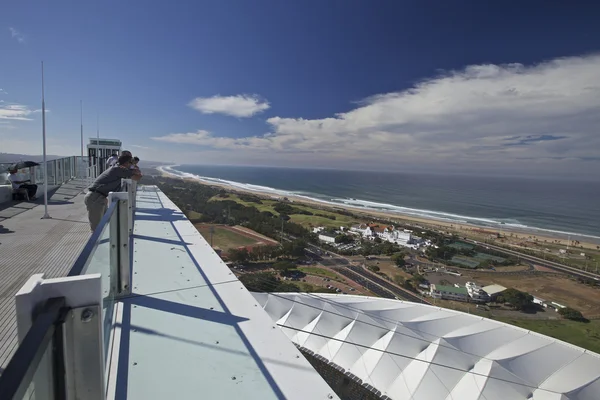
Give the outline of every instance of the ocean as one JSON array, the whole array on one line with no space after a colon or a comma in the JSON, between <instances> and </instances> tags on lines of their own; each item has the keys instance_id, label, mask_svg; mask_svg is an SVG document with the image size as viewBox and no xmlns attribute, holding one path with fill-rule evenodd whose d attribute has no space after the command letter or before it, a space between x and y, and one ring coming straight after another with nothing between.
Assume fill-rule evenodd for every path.
<instances>
[{"instance_id":1,"label":"ocean","mask_svg":"<svg viewBox=\"0 0 600 400\"><path fill-rule=\"evenodd\" d=\"M277 196L298 196L334 205L345 205L386 212L478 225L484 227L530 232L567 239L570 234L572 240L584 240L600 244L600 183L572 180L551 180L539 178L501 177L408 173L262 167L180 165L163 168L165 172L184 177L193 178L209 182L222 183L243 189L253 190Z\"/></svg>"}]
</instances>

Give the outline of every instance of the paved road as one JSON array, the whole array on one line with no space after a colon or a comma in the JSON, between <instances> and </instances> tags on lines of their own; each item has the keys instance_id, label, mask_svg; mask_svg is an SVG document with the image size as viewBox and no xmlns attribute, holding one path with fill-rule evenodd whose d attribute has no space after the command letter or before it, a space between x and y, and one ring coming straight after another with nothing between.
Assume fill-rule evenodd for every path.
<instances>
[{"instance_id":1,"label":"paved road","mask_svg":"<svg viewBox=\"0 0 600 400\"><path fill-rule=\"evenodd\" d=\"M368 289L381 296L387 298L398 298L421 303L428 303L412 293L404 289L398 287L377 275L370 272L359 266L351 264L349 260L342 256L322 250L312 244L309 251L314 259L324 266L332 268L341 274L348 277L366 287L365 280L371 283ZM321 251L321 254L317 254L316 251Z\"/></svg>"},{"instance_id":2,"label":"paved road","mask_svg":"<svg viewBox=\"0 0 600 400\"><path fill-rule=\"evenodd\" d=\"M484 246L502 253L509 255L520 257L520 258L557 271L564 272L577 277L597 280L595 281L600 281L600 275L580 270L576 268L570 267L564 265L525 254L486 243L477 242L473 240L468 239L464 241L477 245Z\"/></svg>"},{"instance_id":3,"label":"paved road","mask_svg":"<svg viewBox=\"0 0 600 400\"><path fill-rule=\"evenodd\" d=\"M359 266L353 265L349 265L347 268L353 272L358 274L367 279L376 283L386 289L392 292L396 297L419 303L430 303L407 290L402 289L394 285L393 284L377 275L370 272Z\"/></svg>"},{"instance_id":4,"label":"paved road","mask_svg":"<svg viewBox=\"0 0 600 400\"><path fill-rule=\"evenodd\" d=\"M369 290L374 293L384 298L395 299L397 296L390 291L383 288L349 269L342 267L335 267L334 270L361 285Z\"/></svg>"}]
</instances>

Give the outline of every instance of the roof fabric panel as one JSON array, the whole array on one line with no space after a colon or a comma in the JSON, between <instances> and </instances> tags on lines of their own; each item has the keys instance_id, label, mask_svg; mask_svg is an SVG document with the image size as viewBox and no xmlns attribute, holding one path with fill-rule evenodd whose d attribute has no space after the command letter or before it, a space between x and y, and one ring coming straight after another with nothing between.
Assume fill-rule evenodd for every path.
<instances>
[{"instance_id":1,"label":"roof fabric panel","mask_svg":"<svg viewBox=\"0 0 600 400\"><path fill-rule=\"evenodd\" d=\"M364 296L297 293L255 294L257 300L293 342L321 356L359 378L392 399L501 400L511 399L554 400L598 400L600 391L600 355L557 340L506 324L472 315L428 305Z\"/></svg>"}]
</instances>

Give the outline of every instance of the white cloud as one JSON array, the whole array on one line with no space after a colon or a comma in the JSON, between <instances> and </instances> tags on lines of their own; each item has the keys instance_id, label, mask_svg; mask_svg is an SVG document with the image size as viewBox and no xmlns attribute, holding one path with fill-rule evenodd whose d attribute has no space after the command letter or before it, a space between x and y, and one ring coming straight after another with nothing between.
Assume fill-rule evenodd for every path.
<instances>
[{"instance_id":1,"label":"white cloud","mask_svg":"<svg viewBox=\"0 0 600 400\"><path fill-rule=\"evenodd\" d=\"M25 41L25 36L20 32L16 29L12 27L7 28L9 29L12 38L13 38L19 42L20 43L24 43Z\"/></svg>"},{"instance_id":2,"label":"white cloud","mask_svg":"<svg viewBox=\"0 0 600 400\"><path fill-rule=\"evenodd\" d=\"M218 113L238 117L250 117L256 114L264 111L270 108L270 104L265 100L260 99L258 95L236 95L234 96L215 96L207 98L198 97L192 100L188 105L192 108L205 114L213 114Z\"/></svg>"},{"instance_id":3,"label":"white cloud","mask_svg":"<svg viewBox=\"0 0 600 400\"><path fill-rule=\"evenodd\" d=\"M130 147L135 148L141 149L144 150L150 150L151 148L146 146L138 145L132 144L134 145L130 145Z\"/></svg>"},{"instance_id":4,"label":"white cloud","mask_svg":"<svg viewBox=\"0 0 600 400\"><path fill-rule=\"evenodd\" d=\"M567 163L573 171L589 168L589 162L598 158L600 115L600 54L562 58L532 66L518 64L498 65L473 65L457 71L450 71L422 81L405 91L381 94L367 98L350 111L321 119L288 118L274 117L267 119L272 131L265 135L241 138L217 137L205 131L173 134L153 139L177 143L195 144L216 149L243 150L236 153L236 159L255 158L257 154L267 155L275 162L315 164L324 161L331 166L350 166L362 163L381 167L399 165L426 165L443 168L486 166L492 168L522 169L532 167L540 169L563 168Z\"/></svg>"},{"instance_id":5,"label":"white cloud","mask_svg":"<svg viewBox=\"0 0 600 400\"><path fill-rule=\"evenodd\" d=\"M238 139L222 137L215 137L209 132L205 130L199 130L195 132L185 133L172 133L165 136L157 137L151 137L152 140L182 144L189 144L221 149L240 148L245 147L243 142L247 139Z\"/></svg>"},{"instance_id":6,"label":"white cloud","mask_svg":"<svg viewBox=\"0 0 600 400\"><path fill-rule=\"evenodd\" d=\"M27 106L18 104L5 103L3 102L0 106L0 120L8 120L29 121L33 119L28 117L34 113L39 112L39 110L30 110Z\"/></svg>"},{"instance_id":7,"label":"white cloud","mask_svg":"<svg viewBox=\"0 0 600 400\"><path fill-rule=\"evenodd\" d=\"M8 95L8 92L2 88L0 88L0 94L4 94Z\"/></svg>"}]
</instances>

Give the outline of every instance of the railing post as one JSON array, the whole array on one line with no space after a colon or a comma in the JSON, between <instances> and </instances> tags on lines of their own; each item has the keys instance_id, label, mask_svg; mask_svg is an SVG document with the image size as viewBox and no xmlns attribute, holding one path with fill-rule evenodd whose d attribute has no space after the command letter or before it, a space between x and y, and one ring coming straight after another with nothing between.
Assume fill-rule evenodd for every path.
<instances>
[{"instance_id":1,"label":"railing post","mask_svg":"<svg viewBox=\"0 0 600 400\"><path fill-rule=\"evenodd\" d=\"M108 198L109 204L114 201L118 201L118 205L115 211L116 217L111 220L111 249L114 253L117 260L116 264L118 270L117 277L118 281L117 285L119 297L131 294L130 275L130 260L129 249L130 229L129 231L130 221L128 193L120 192L110 192ZM116 247L112 248L113 240L112 236L116 236ZM111 258L113 257L111 252Z\"/></svg>"},{"instance_id":2,"label":"railing post","mask_svg":"<svg viewBox=\"0 0 600 400\"><path fill-rule=\"evenodd\" d=\"M56 185L57 181L57 165L56 160L52 160L53 168L53 185Z\"/></svg>"},{"instance_id":3,"label":"railing post","mask_svg":"<svg viewBox=\"0 0 600 400\"><path fill-rule=\"evenodd\" d=\"M134 181L131 179L122 179L122 185L123 191L126 191L128 195L128 214L129 220L128 218L129 225L128 223L129 234L132 234L133 230L133 216L135 196L135 192Z\"/></svg>"},{"instance_id":4,"label":"railing post","mask_svg":"<svg viewBox=\"0 0 600 400\"><path fill-rule=\"evenodd\" d=\"M137 198L137 181L133 180L132 181L132 188L133 192L132 201L132 209L134 212L136 208ZM132 219L133 221L133 218Z\"/></svg>"},{"instance_id":5,"label":"railing post","mask_svg":"<svg viewBox=\"0 0 600 400\"><path fill-rule=\"evenodd\" d=\"M36 400L53 399L53 393L57 386L63 387L67 399L83 398L93 400L105 399L105 375L102 320L102 287L100 274L93 274L44 280L44 274L37 274L30 278L15 296L15 303L19 341L22 342L35 322L35 312L41 305L54 298L64 298L66 316L64 321L56 321L58 336L54 344L55 352L47 352L40 361L33 379L33 389L29 388L29 394L34 394ZM58 365L64 366L64 373L53 369Z\"/></svg>"}]
</instances>

